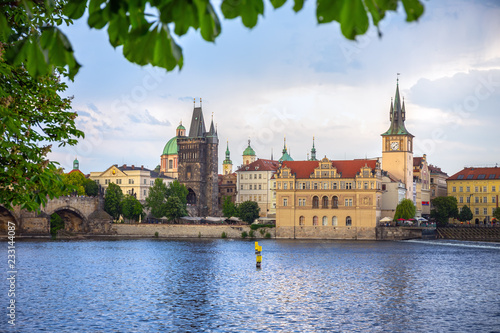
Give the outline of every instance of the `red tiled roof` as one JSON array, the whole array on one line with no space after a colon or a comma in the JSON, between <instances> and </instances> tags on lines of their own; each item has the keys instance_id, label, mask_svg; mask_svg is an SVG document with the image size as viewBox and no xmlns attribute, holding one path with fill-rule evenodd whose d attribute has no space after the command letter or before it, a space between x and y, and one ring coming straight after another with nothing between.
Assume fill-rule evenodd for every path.
<instances>
[{"instance_id":1,"label":"red tiled roof","mask_svg":"<svg viewBox=\"0 0 500 333\"><path fill-rule=\"evenodd\" d=\"M485 179L500 179L500 167L481 168L477 168L473 167L471 168L465 168L461 171L446 179L449 180L475 180L480 179L478 180Z\"/></svg>"},{"instance_id":2,"label":"red tiled roof","mask_svg":"<svg viewBox=\"0 0 500 333\"><path fill-rule=\"evenodd\" d=\"M279 166L279 162L274 160L260 159L257 160L247 165L245 165L241 167L236 171L238 172L251 171L275 171L277 170Z\"/></svg>"},{"instance_id":3,"label":"red tiled roof","mask_svg":"<svg viewBox=\"0 0 500 333\"><path fill-rule=\"evenodd\" d=\"M414 157L413 160L413 166L416 167L421 165L423 158L424 157Z\"/></svg>"},{"instance_id":4,"label":"red tiled roof","mask_svg":"<svg viewBox=\"0 0 500 333\"><path fill-rule=\"evenodd\" d=\"M333 167L337 168L337 172L341 173L343 178L354 178L359 171L360 173L360 169L366 165L372 169L375 169L377 161L375 160L360 159L358 160L347 160L331 161ZM292 173L294 173L298 179L309 178L310 176L319 165L320 161L284 161L282 166L286 166L290 168Z\"/></svg>"}]
</instances>

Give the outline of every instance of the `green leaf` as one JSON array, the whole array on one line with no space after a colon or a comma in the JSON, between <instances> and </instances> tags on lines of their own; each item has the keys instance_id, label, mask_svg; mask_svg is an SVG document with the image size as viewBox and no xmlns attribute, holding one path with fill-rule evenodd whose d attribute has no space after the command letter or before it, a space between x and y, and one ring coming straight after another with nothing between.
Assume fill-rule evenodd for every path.
<instances>
[{"instance_id":1,"label":"green leaf","mask_svg":"<svg viewBox=\"0 0 500 333\"><path fill-rule=\"evenodd\" d=\"M223 14L225 18L232 19L237 17L241 17L242 22L245 26L249 28L253 28L257 23L258 19L258 14L263 15L264 11L264 5L262 0L224 0L221 5L221 9Z\"/></svg>"},{"instance_id":2,"label":"green leaf","mask_svg":"<svg viewBox=\"0 0 500 333\"><path fill-rule=\"evenodd\" d=\"M348 0L344 2L341 14L341 30L344 36L349 39L355 39L355 36L365 34L369 27L369 22L367 13L361 0Z\"/></svg>"},{"instance_id":3,"label":"green leaf","mask_svg":"<svg viewBox=\"0 0 500 333\"><path fill-rule=\"evenodd\" d=\"M127 38L128 35L129 25L128 17L123 15L115 15L113 19L109 22L108 31L109 38L110 44L114 47L116 47L123 44Z\"/></svg>"},{"instance_id":4,"label":"green leaf","mask_svg":"<svg viewBox=\"0 0 500 333\"><path fill-rule=\"evenodd\" d=\"M424 7L420 2L419 0L402 0L407 16L406 22L410 22L415 21L422 15L424 11Z\"/></svg>"},{"instance_id":5,"label":"green leaf","mask_svg":"<svg viewBox=\"0 0 500 333\"><path fill-rule=\"evenodd\" d=\"M300 11L301 10L302 10L304 4L304 0L295 0L293 10L296 12Z\"/></svg>"},{"instance_id":6,"label":"green leaf","mask_svg":"<svg viewBox=\"0 0 500 333\"><path fill-rule=\"evenodd\" d=\"M221 33L221 28L219 20L213 8L210 3L204 3L204 1L200 1L198 0L197 3L199 3L198 8L200 27L200 32L203 38L207 41L215 41L215 38Z\"/></svg>"},{"instance_id":7,"label":"green leaf","mask_svg":"<svg viewBox=\"0 0 500 333\"><path fill-rule=\"evenodd\" d=\"M287 0L270 0L271 3L275 9L279 8L285 4Z\"/></svg>"},{"instance_id":8,"label":"green leaf","mask_svg":"<svg viewBox=\"0 0 500 333\"><path fill-rule=\"evenodd\" d=\"M316 10L317 22L321 24L326 23L333 21L340 22L340 15L345 0L317 0L317 6Z\"/></svg>"},{"instance_id":9,"label":"green leaf","mask_svg":"<svg viewBox=\"0 0 500 333\"><path fill-rule=\"evenodd\" d=\"M85 12L86 8L87 2L86 0L73 0L67 2L63 9L63 14L73 19L78 19L82 17Z\"/></svg>"}]
</instances>

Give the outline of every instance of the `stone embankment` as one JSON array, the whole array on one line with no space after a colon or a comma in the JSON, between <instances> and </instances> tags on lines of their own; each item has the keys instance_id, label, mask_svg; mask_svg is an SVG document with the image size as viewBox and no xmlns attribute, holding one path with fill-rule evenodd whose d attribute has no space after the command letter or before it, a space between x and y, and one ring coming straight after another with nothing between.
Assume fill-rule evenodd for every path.
<instances>
[{"instance_id":1,"label":"stone embankment","mask_svg":"<svg viewBox=\"0 0 500 333\"><path fill-rule=\"evenodd\" d=\"M437 239L448 239L470 241L481 241L500 242L500 227L438 227L437 230Z\"/></svg>"},{"instance_id":2,"label":"stone embankment","mask_svg":"<svg viewBox=\"0 0 500 333\"><path fill-rule=\"evenodd\" d=\"M165 224L113 224L112 229L114 236L122 237L141 238L146 238L155 237L157 232L158 238L221 238L223 233L229 238L242 238L243 231L250 235L251 230L249 226L243 225L187 225ZM260 228L254 231L255 238L265 238L266 233L270 233L270 238L275 238L275 228Z\"/></svg>"}]
</instances>

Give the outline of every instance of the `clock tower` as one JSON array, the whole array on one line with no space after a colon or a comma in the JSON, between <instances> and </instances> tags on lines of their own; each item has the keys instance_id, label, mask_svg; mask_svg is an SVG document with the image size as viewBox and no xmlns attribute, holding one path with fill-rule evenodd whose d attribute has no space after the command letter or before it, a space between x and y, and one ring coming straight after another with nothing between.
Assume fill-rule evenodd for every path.
<instances>
[{"instance_id":1,"label":"clock tower","mask_svg":"<svg viewBox=\"0 0 500 333\"><path fill-rule=\"evenodd\" d=\"M406 198L412 199L413 195L413 135L408 132L405 127L405 120L406 116L404 100L401 102L399 91L399 82L397 82L396 91L394 101L391 100L390 111L390 127L385 133L381 134L382 138L382 169L389 172L395 177L405 184L406 192Z\"/></svg>"}]
</instances>

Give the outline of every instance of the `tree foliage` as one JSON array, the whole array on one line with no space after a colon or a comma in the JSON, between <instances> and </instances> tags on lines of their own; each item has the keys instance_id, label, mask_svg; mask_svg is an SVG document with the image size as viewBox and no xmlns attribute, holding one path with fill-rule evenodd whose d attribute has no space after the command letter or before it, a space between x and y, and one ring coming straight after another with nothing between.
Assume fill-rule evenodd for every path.
<instances>
[{"instance_id":1,"label":"tree foliage","mask_svg":"<svg viewBox=\"0 0 500 333\"><path fill-rule=\"evenodd\" d=\"M143 213L143 206L136 197L128 194L126 194L121 203L121 209L123 217L137 221L139 218Z\"/></svg>"},{"instance_id":2,"label":"tree foliage","mask_svg":"<svg viewBox=\"0 0 500 333\"><path fill-rule=\"evenodd\" d=\"M401 219L401 218L406 220L414 217L416 212L416 208L412 200L408 199L404 199L397 205L394 220Z\"/></svg>"},{"instance_id":3,"label":"tree foliage","mask_svg":"<svg viewBox=\"0 0 500 333\"><path fill-rule=\"evenodd\" d=\"M497 207L493 212L492 216L498 221L500 220L500 207Z\"/></svg>"},{"instance_id":4,"label":"tree foliage","mask_svg":"<svg viewBox=\"0 0 500 333\"><path fill-rule=\"evenodd\" d=\"M121 204L124 196L120 187L116 184L110 183L107 188L105 193L104 202L104 210L109 214L116 220L119 219L120 215L122 211L121 208Z\"/></svg>"},{"instance_id":5,"label":"tree foliage","mask_svg":"<svg viewBox=\"0 0 500 333\"><path fill-rule=\"evenodd\" d=\"M153 217L158 218L165 216L166 210L166 205L165 207L167 192L167 186L161 179L157 178L154 183L154 185L149 189L149 193L145 200L146 202L145 206L150 209L150 212Z\"/></svg>"},{"instance_id":6,"label":"tree foliage","mask_svg":"<svg viewBox=\"0 0 500 333\"><path fill-rule=\"evenodd\" d=\"M466 205L464 205L460 211L460 212L458 215L458 220L462 222L464 222L469 221L473 219L473 214L469 207Z\"/></svg>"},{"instance_id":7,"label":"tree foliage","mask_svg":"<svg viewBox=\"0 0 500 333\"><path fill-rule=\"evenodd\" d=\"M180 184L178 180L175 180L169 184L167 188L167 195L166 193L167 198L170 197L174 196L180 199L181 203L185 206L187 205L187 197L189 192L187 188L184 184Z\"/></svg>"},{"instance_id":8,"label":"tree foliage","mask_svg":"<svg viewBox=\"0 0 500 333\"><path fill-rule=\"evenodd\" d=\"M260 208L257 203L258 202L250 201L245 201L238 205L238 215L241 219L249 224L253 223L259 216Z\"/></svg>"},{"instance_id":9,"label":"tree foliage","mask_svg":"<svg viewBox=\"0 0 500 333\"><path fill-rule=\"evenodd\" d=\"M114 48L122 46L123 55L131 62L141 65L149 64L170 70L183 67L182 49L175 40L184 35L192 28L198 31L205 41L214 42L221 32L221 23L211 0L184 1L180 0L140 0L134 1L112 0L33 1L23 0L0 6L0 30L4 39L14 40L13 44L7 55L8 64L17 64L24 63L31 75L49 74L54 66L68 68L68 73L72 78L77 73L80 67L75 58L71 43L58 27L61 23L71 24L73 19L81 19L88 12L87 26L96 29L106 29L110 43ZM366 33L372 23L381 35L379 24L385 17L387 12L395 11L402 3L408 22L417 21L424 11L423 4L418 0L316 0L316 19L319 24L338 22L342 33L346 38L353 40L358 36ZM256 26L260 16L264 16L265 6L264 0L223 0L219 7L225 19L240 19L245 27L252 28ZM287 0L269 0L270 5L275 9L282 7ZM298 12L303 9L304 0L294 0L293 11ZM37 35L27 35L19 34L20 29L39 31ZM16 26L12 24L12 17L18 18Z\"/></svg>"},{"instance_id":10,"label":"tree foliage","mask_svg":"<svg viewBox=\"0 0 500 333\"><path fill-rule=\"evenodd\" d=\"M431 200L434 208L431 211L431 216L437 220L439 226L445 226L448 222L449 218L454 218L458 217L457 198L450 196L444 197L437 197Z\"/></svg>"},{"instance_id":11,"label":"tree foliage","mask_svg":"<svg viewBox=\"0 0 500 333\"><path fill-rule=\"evenodd\" d=\"M69 195L75 193L80 196L86 194L85 189L85 185L87 182L87 180L83 174L79 172L70 172L72 173L65 174L63 175L63 179L64 183L68 188L68 190L64 194Z\"/></svg>"},{"instance_id":12,"label":"tree foliage","mask_svg":"<svg viewBox=\"0 0 500 333\"><path fill-rule=\"evenodd\" d=\"M58 230L64 229L65 225L64 220L56 213L55 213L50 216L50 231L52 238L56 238Z\"/></svg>"},{"instance_id":13,"label":"tree foliage","mask_svg":"<svg viewBox=\"0 0 500 333\"><path fill-rule=\"evenodd\" d=\"M86 181L84 185L86 195L89 196L97 196L99 192L99 188L95 181L94 181L90 179L86 179Z\"/></svg>"},{"instance_id":14,"label":"tree foliage","mask_svg":"<svg viewBox=\"0 0 500 333\"><path fill-rule=\"evenodd\" d=\"M165 204L165 216L170 220L176 220L180 218L181 217L188 215L186 205L179 197L175 196L169 196Z\"/></svg>"},{"instance_id":15,"label":"tree foliage","mask_svg":"<svg viewBox=\"0 0 500 333\"><path fill-rule=\"evenodd\" d=\"M237 216L238 214L238 210L236 205L232 202L231 197L232 196L225 196L224 198L222 210L224 216L228 218L230 217Z\"/></svg>"}]
</instances>

